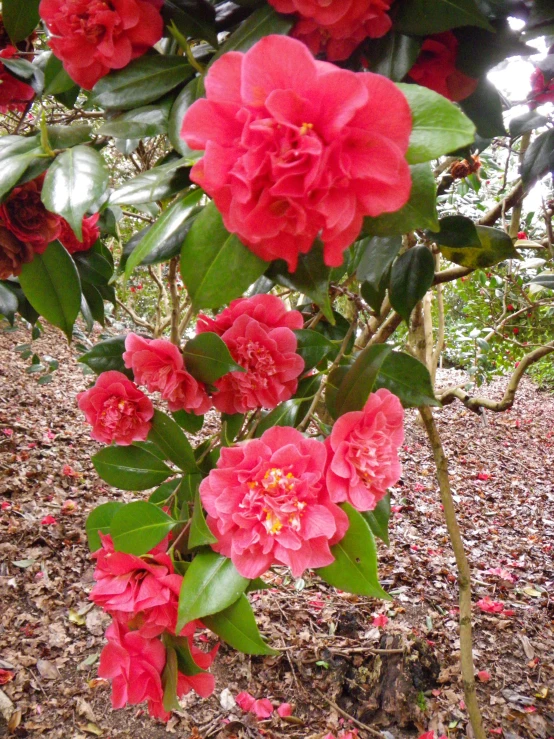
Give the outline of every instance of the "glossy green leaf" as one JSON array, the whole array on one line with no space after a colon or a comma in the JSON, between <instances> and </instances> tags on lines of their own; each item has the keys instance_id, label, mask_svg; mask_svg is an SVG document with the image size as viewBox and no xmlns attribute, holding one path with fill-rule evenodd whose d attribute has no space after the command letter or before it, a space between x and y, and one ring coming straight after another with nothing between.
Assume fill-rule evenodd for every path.
<instances>
[{"instance_id":1,"label":"glossy green leaf","mask_svg":"<svg viewBox=\"0 0 554 739\"><path fill-rule=\"evenodd\" d=\"M78 252L72 256L82 281L99 286L108 284L113 274L113 267L108 260L99 254L89 250L85 252Z\"/></svg>"},{"instance_id":2,"label":"glossy green leaf","mask_svg":"<svg viewBox=\"0 0 554 739\"><path fill-rule=\"evenodd\" d=\"M165 20L173 22L178 30L178 34L173 34L177 39L180 34L193 39L208 41L215 48L219 47L215 19L215 10L209 3L190 0L165 0L163 11Z\"/></svg>"},{"instance_id":3,"label":"glossy green leaf","mask_svg":"<svg viewBox=\"0 0 554 739\"><path fill-rule=\"evenodd\" d=\"M337 408L337 404L339 396L339 389L350 368L352 363L344 365L338 366L329 373L325 387L325 403L328 411L333 419L337 418L339 414Z\"/></svg>"},{"instance_id":4,"label":"glossy green leaf","mask_svg":"<svg viewBox=\"0 0 554 739\"><path fill-rule=\"evenodd\" d=\"M460 102L460 106L468 118L475 124L477 135L483 138L492 138L506 135L503 119L503 104L499 93L495 87L486 77L482 77L479 81L477 88L471 95Z\"/></svg>"},{"instance_id":5,"label":"glossy green leaf","mask_svg":"<svg viewBox=\"0 0 554 739\"><path fill-rule=\"evenodd\" d=\"M88 543L90 551L94 552L101 548L101 541L99 533L106 534L110 533L111 523L116 513L124 504L116 501L112 501L96 507L90 513L87 518L85 527L86 529Z\"/></svg>"},{"instance_id":6,"label":"glossy green leaf","mask_svg":"<svg viewBox=\"0 0 554 739\"><path fill-rule=\"evenodd\" d=\"M372 511L363 512L362 515L369 526L374 535L382 540L388 547L389 543L389 523L391 511L391 503L390 492L385 497L380 500Z\"/></svg>"},{"instance_id":7,"label":"glossy green leaf","mask_svg":"<svg viewBox=\"0 0 554 739\"><path fill-rule=\"evenodd\" d=\"M267 430L275 426L289 426L294 427L297 421L299 408L300 404L298 400L289 400L282 403L272 410L264 415L256 427L254 436L258 438Z\"/></svg>"},{"instance_id":8,"label":"glossy green leaf","mask_svg":"<svg viewBox=\"0 0 554 739\"><path fill-rule=\"evenodd\" d=\"M132 374L131 370L126 369L122 356L125 350L125 336L116 336L98 343L90 350L78 358L78 361L88 366L98 375L106 371L115 370L124 373L132 379Z\"/></svg>"},{"instance_id":9,"label":"glossy green leaf","mask_svg":"<svg viewBox=\"0 0 554 739\"><path fill-rule=\"evenodd\" d=\"M175 526L177 522L154 504L144 501L136 501L124 505L117 510L111 522L110 532L114 543L115 550L139 556L147 553L164 539Z\"/></svg>"},{"instance_id":10,"label":"glossy green leaf","mask_svg":"<svg viewBox=\"0 0 554 739\"><path fill-rule=\"evenodd\" d=\"M182 482L182 478L177 477L161 484L148 498L148 502L158 505L165 506L170 497L174 495Z\"/></svg>"},{"instance_id":11,"label":"glossy green leaf","mask_svg":"<svg viewBox=\"0 0 554 739\"><path fill-rule=\"evenodd\" d=\"M191 446L187 438L177 423L171 418L159 410L155 410L148 439L154 442L170 460L185 472L193 472L197 470L194 454Z\"/></svg>"},{"instance_id":12,"label":"glossy green leaf","mask_svg":"<svg viewBox=\"0 0 554 739\"><path fill-rule=\"evenodd\" d=\"M79 276L73 261L67 252L59 242L52 242L43 254L36 254L32 262L23 265L19 281L25 296L34 309L48 321L62 330L71 341L73 326L81 306L81 292Z\"/></svg>"},{"instance_id":13,"label":"glossy green leaf","mask_svg":"<svg viewBox=\"0 0 554 739\"><path fill-rule=\"evenodd\" d=\"M44 95L55 95L67 92L75 86L75 82L71 78L64 69L62 61L52 53L50 53L44 69L45 80L44 81Z\"/></svg>"},{"instance_id":14,"label":"glossy green leaf","mask_svg":"<svg viewBox=\"0 0 554 739\"><path fill-rule=\"evenodd\" d=\"M235 602L223 611L210 616L204 617L203 622L207 627L232 647L242 653L254 655L275 655L279 653L270 648L263 639L258 629L252 608L246 595L242 594Z\"/></svg>"},{"instance_id":15,"label":"glossy green leaf","mask_svg":"<svg viewBox=\"0 0 554 739\"><path fill-rule=\"evenodd\" d=\"M214 203L210 202L197 217L184 242L181 253L181 275L195 309L208 308L217 308L242 295L267 269L268 264L243 245L237 236L228 232Z\"/></svg>"},{"instance_id":16,"label":"glossy green leaf","mask_svg":"<svg viewBox=\"0 0 554 739\"><path fill-rule=\"evenodd\" d=\"M202 196L202 191L195 190L172 204L153 225L135 247L127 259L125 266L125 274L128 278L132 272L158 244L170 238L183 224L196 208Z\"/></svg>"},{"instance_id":17,"label":"glossy green leaf","mask_svg":"<svg viewBox=\"0 0 554 739\"><path fill-rule=\"evenodd\" d=\"M186 573L182 584L179 598L177 632L191 621L220 612L236 601L245 590L249 583L248 579L243 577L239 574L231 560L210 550L205 550L196 555Z\"/></svg>"},{"instance_id":18,"label":"glossy green leaf","mask_svg":"<svg viewBox=\"0 0 554 739\"><path fill-rule=\"evenodd\" d=\"M184 117L190 106L203 94L202 77L191 79L177 97L172 107L169 118L168 131L168 135L171 143L176 151L186 158L199 158L203 156L204 152L190 149L181 136L181 131Z\"/></svg>"},{"instance_id":19,"label":"glossy green leaf","mask_svg":"<svg viewBox=\"0 0 554 739\"><path fill-rule=\"evenodd\" d=\"M539 135L531 144L524 155L521 170L521 175L525 189L528 190L539 180L549 172L554 170L554 129L551 129Z\"/></svg>"},{"instance_id":20,"label":"glossy green leaf","mask_svg":"<svg viewBox=\"0 0 554 739\"><path fill-rule=\"evenodd\" d=\"M401 315L407 322L415 306L424 296L433 283L435 266L434 258L430 250L424 246L415 246L400 256L392 266L389 290L389 296L391 304L395 311Z\"/></svg>"},{"instance_id":21,"label":"glossy green leaf","mask_svg":"<svg viewBox=\"0 0 554 739\"><path fill-rule=\"evenodd\" d=\"M473 242L467 245L453 246L446 246L439 243L439 248L444 257L448 260L466 267L475 268L483 268L493 266L507 259L522 259L514 246L512 240L504 230L481 226L475 226L478 239L478 246Z\"/></svg>"},{"instance_id":22,"label":"glossy green leaf","mask_svg":"<svg viewBox=\"0 0 554 739\"><path fill-rule=\"evenodd\" d=\"M333 563L327 567L316 570L325 582L346 592L387 600L391 600L390 596L383 590L378 581L378 572L377 551L374 536L368 524L360 513L347 503L340 505L349 517L349 527L343 539L330 548L335 559Z\"/></svg>"},{"instance_id":23,"label":"glossy green leaf","mask_svg":"<svg viewBox=\"0 0 554 739\"><path fill-rule=\"evenodd\" d=\"M36 158L44 153L42 149L38 148L35 139L30 139L26 146L23 144L14 145L4 150L0 149L0 155L2 158L2 166L0 169L0 199L2 199L18 182L27 169Z\"/></svg>"},{"instance_id":24,"label":"glossy green leaf","mask_svg":"<svg viewBox=\"0 0 554 739\"><path fill-rule=\"evenodd\" d=\"M542 273L536 277L532 280L530 284L538 285L542 287L547 288L554 291L554 274Z\"/></svg>"},{"instance_id":25,"label":"glossy green leaf","mask_svg":"<svg viewBox=\"0 0 554 739\"><path fill-rule=\"evenodd\" d=\"M205 331L187 342L184 348L184 357L187 370L197 381L212 385L217 379L230 372L246 370L234 361L227 346L217 334Z\"/></svg>"},{"instance_id":26,"label":"glossy green leaf","mask_svg":"<svg viewBox=\"0 0 554 739\"><path fill-rule=\"evenodd\" d=\"M402 239L400 235L388 237L375 237L366 240L367 244L362 254L356 272L357 278L362 282L361 291L362 297L375 312L379 312L388 286L391 266L402 245Z\"/></svg>"},{"instance_id":27,"label":"glossy green leaf","mask_svg":"<svg viewBox=\"0 0 554 739\"><path fill-rule=\"evenodd\" d=\"M184 410L180 410L172 413L173 417L182 428L192 434L197 434L202 428L204 421L204 415L196 415L192 413L188 413Z\"/></svg>"},{"instance_id":28,"label":"glossy green leaf","mask_svg":"<svg viewBox=\"0 0 554 739\"><path fill-rule=\"evenodd\" d=\"M429 238L433 239L438 245L454 248L462 248L467 247L480 248L481 246L477 229L473 221L469 218L459 215L442 217L439 221L440 228L438 232L428 231Z\"/></svg>"},{"instance_id":29,"label":"glossy green leaf","mask_svg":"<svg viewBox=\"0 0 554 739\"><path fill-rule=\"evenodd\" d=\"M91 147L80 145L61 153L49 168L43 184L42 195L42 201L47 209L64 217L71 227L78 239L82 240L82 221L88 209L103 196L108 186L109 177L106 165L101 155Z\"/></svg>"},{"instance_id":30,"label":"glossy green leaf","mask_svg":"<svg viewBox=\"0 0 554 739\"><path fill-rule=\"evenodd\" d=\"M171 473L170 468L155 455L144 449L137 446L111 446L103 449L94 455L92 459L95 469L102 479L115 487L125 490L136 491L152 488L164 482Z\"/></svg>"},{"instance_id":31,"label":"glossy green leaf","mask_svg":"<svg viewBox=\"0 0 554 739\"><path fill-rule=\"evenodd\" d=\"M412 186L410 197L408 203L396 213L384 214L375 218L364 218L363 232L368 235L375 236L391 236L406 233L413 230L427 228L438 231L438 217L436 205L436 184L430 164L426 163L411 166Z\"/></svg>"},{"instance_id":32,"label":"glossy green leaf","mask_svg":"<svg viewBox=\"0 0 554 739\"><path fill-rule=\"evenodd\" d=\"M6 318L11 322L13 322L14 315L18 308L18 301L17 297L12 290L4 284L0 283L0 314Z\"/></svg>"},{"instance_id":33,"label":"glossy green leaf","mask_svg":"<svg viewBox=\"0 0 554 739\"><path fill-rule=\"evenodd\" d=\"M49 142L52 149L62 149L74 147L87 142L91 140L91 136L93 129L91 125L86 123L80 123L69 126L59 125L50 125L46 127Z\"/></svg>"},{"instance_id":34,"label":"glossy green leaf","mask_svg":"<svg viewBox=\"0 0 554 739\"><path fill-rule=\"evenodd\" d=\"M295 273L290 273L286 262L279 260L272 263L266 274L271 279L275 282L303 294L316 304L330 323L335 321L329 296L330 268L324 264L322 244L315 244L307 254L300 255Z\"/></svg>"},{"instance_id":35,"label":"glossy green leaf","mask_svg":"<svg viewBox=\"0 0 554 739\"><path fill-rule=\"evenodd\" d=\"M153 105L145 106L125 112L106 121L97 131L99 135L122 139L140 139L167 133L169 114L173 100L169 97Z\"/></svg>"},{"instance_id":36,"label":"glossy green leaf","mask_svg":"<svg viewBox=\"0 0 554 739\"><path fill-rule=\"evenodd\" d=\"M234 442L242 427L244 422L245 416L244 414L237 413L235 414L222 414L221 425L221 432L220 437L222 446L231 446Z\"/></svg>"},{"instance_id":37,"label":"glossy green leaf","mask_svg":"<svg viewBox=\"0 0 554 739\"><path fill-rule=\"evenodd\" d=\"M305 365L304 370L305 372L316 366L324 359L335 350L335 345L321 333L307 329L294 330L298 343L296 352L304 359Z\"/></svg>"},{"instance_id":38,"label":"glossy green leaf","mask_svg":"<svg viewBox=\"0 0 554 739\"><path fill-rule=\"evenodd\" d=\"M166 660L162 675L163 698L162 701L163 708L166 712L170 712L174 710L180 710L181 707L177 698L178 676L178 663L177 654L174 648L170 645L166 645Z\"/></svg>"},{"instance_id":39,"label":"glossy green leaf","mask_svg":"<svg viewBox=\"0 0 554 739\"><path fill-rule=\"evenodd\" d=\"M189 645L188 639L184 636L179 638L172 638L172 641L176 648L179 671L186 675L195 675L206 672L196 664Z\"/></svg>"},{"instance_id":40,"label":"glossy green leaf","mask_svg":"<svg viewBox=\"0 0 554 739\"><path fill-rule=\"evenodd\" d=\"M490 31L495 31L486 17L479 9L475 0L404 0L399 5L394 25L396 30L403 33L421 35L425 36L438 33L462 26L476 26L484 28Z\"/></svg>"},{"instance_id":41,"label":"glossy green leaf","mask_svg":"<svg viewBox=\"0 0 554 739\"><path fill-rule=\"evenodd\" d=\"M185 58L180 56L152 54L140 57L122 69L111 73L99 80L93 89L90 99L91 103L100 107L127 110L146 105L160 98L194 75L194 71Z\"/></svg>"},{"instance_id":42,"label":"glossy green leaf","mask_svg":"<svg viewBox=\"0 0 554 739\"><path fill-rule=\"evenodd\" d=\"M417 407L423 405L441 406L435 396L430 375L426 366L409 354L394 351L388 355L380 368L374 384L374 390L381 388L386 388L400 399L404 407Z\"/></svg>"},{"instance_id":43,"label":"glossy green leaf","mask_svg":"<svg viewBox=\"0 0 554 739\"><path fill-rule=\"evenodd\" d=\"M370 394L379 370L385 359L391 351L391 346L384 344L367 347L360 352L344 377L339 387L335 403L336 412L339 416L352 411L358 411L363 408Z\"/></svg>"},{"instance_id":44,"label":"glossy green leaf","mask_svg":"<svg viewBox=\"0 0 554 739\"><path fill-rule=\"evenodd\" d=\"M472 143L475 135L475 127L471 120L454 104L441 95L425 87L418 85L399 83L398 87L406 97L412 111L413 125L407 157L409 164L416 164L426 162Z\"/></svg>"},{"instance_id":45,"label":"glossy green leaf","mask_svg":"<svg viewBox=\"0 0 554 739\"><path fill-rule=\"evenodd\" d=\"M2 5L2 22L13 44L16 44L30 36L40 22L39 13L39 4L40 0L3 0Z\"/></svg>"},{"instance_id":46,"label":"glossy green leaf","mask_svg":"<svg viewBox=\"0 0 554 739\"><path fill-rule=\"evenodd\" d=\"M111 193L109 200L110 205L136 205L163 200L180 191L190 185L189 172L188 168L183 160L178 159L169 163L155 167L152 169L126 181ZM196 190L197 195L202 191Z\"/></svg>"},{"instance_id":47,"label":"glossy green leaf","mask_svg":"<svg viewBox=\"0 0 554 739\"><path fill-rule=\"evenodd\" d=\"M197 489L195 496L193 512L191 520L188 543L189 548L194 548L215 543L217 542L217 538L212 533L207 525L202 506L199 492Z\"/></svg>"},{"instance_id":48,"label":"glossy green leaf","mask_svg":"<svg viewBox=\"0 0 554 739\"><path fill-rule=\"evenodd\" d=\"M537 128L545 126L548 121L546 117L538 113L534 110L530 110L522 115L511 119L509 123L509 132L511 137L513 138L532 131Z\"/></svg>"},{"instance_id":49,"label":"glossy green leaf","mask_svg":"<svg viewBox=\"0 0 554 739\"><path fill-rule=\"evenodd\" d=\"M373 39L368 42L368 54L371 71L384 76L394 81L399 82L403 79L416 62L421 46L421 40L416 37L404 35L393 31L378 39Z\"/></svg>"}]
</instances>

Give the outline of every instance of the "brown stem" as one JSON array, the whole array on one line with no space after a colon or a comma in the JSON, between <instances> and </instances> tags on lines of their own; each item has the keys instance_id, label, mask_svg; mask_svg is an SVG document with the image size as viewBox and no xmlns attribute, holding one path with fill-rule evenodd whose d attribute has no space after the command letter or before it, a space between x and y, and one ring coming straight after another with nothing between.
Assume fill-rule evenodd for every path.
<instances>
[{"instance_id":1,"label":"brown stem","mask_svg":"<svg viewBox=\"0 0 554 739\"><path fill-rule=\"evenodd\" d=\"M448 463L431 409L427 406L421 406L419 410L432 448L437 470L437 477L448 531L454 552L458 571L460 618L460 640L461 668L465 701L475 739L485 739L485 733L476 693L473 657L472 632L471 571L465 552L462 538L457 519L449 478Z\"/></svg>"},{"instance_id":2,"label":"brown stem","mask_svg":"<svg viewBox=\"0 0 554 739\"><path fill-rule=\"evenodd\" d=\"M116 299L117 304L129 315L137 326L143 327L147 329L153 334L155 330L154 326L150 323L144 320L138 316L135 312L119 299Z\"/></svg>"},{"instance_id":3,"label":"brown stem","mask_svg":"<svg viewBox=\"0 0 554 739\"><path fill-rule=\"evenodd\" d=\"M177 256L170 260L168 277L171 301L171 333L170 338L171 342L177 346L180 346L180 333L179 329L180 315L180 301L176 282L177 270L179 259Z\"/></svg>"}]
</instances>

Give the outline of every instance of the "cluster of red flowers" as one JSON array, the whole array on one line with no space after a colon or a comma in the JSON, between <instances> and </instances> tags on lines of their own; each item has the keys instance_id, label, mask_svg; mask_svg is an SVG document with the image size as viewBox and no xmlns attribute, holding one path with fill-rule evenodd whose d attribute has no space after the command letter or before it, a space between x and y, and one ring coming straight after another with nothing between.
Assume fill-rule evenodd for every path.
<instances>
[{"instance_id":1,"label":"cluster of red flowers","mask_svg":"<svg viewBox=\"0 0 554 739\"><path fill-rule=\"evenodd\" d=\"M304 42L314 54L324 53L329 62L347 59L365 38L378 38L383 36L390 30L392 23L388 13L392 0L270 0L270 4L280 12L288 14L296 14L299 18L292 32L293 36Z\"/></svg>"},{"instance_id":2,"label":"cluster of red flowers","mask_svg":"<svg viewBox=\"0 0 554 739\"><path fill-rule=\"evenodd\" d=\"M180 699L193 690L202 697L208 697L214 690L214 677L206 671L213 662L218 646L207 653L195 646L193 639L196 630L204 627L200 621L188 623L180 633L176 635L178 597L183 577L176 573L171 557L167 552L168 538L144 556L140 557L115 551L111 537L100 534L102 546L92 557L97 561L94 576L96 583L90 594L90 599L114 618L106 633L107 643L101 654L98 675L112 681L112 704L115 709L148 701L149 715L167 721L171 715L163 708L163 694L162 675L166 662L166 649L160 637L165 633L174 637L173 643L178 650L182 643L199 670L197 674L187 675L179 671L177 678L177 695Z\"/></svg>"},{"instance_id":3,"label":"cluster of red flowers","mask_svg":"<svg viewBox=\"0 0 554 739\"><path fill-rule=\"evenodd\" d=\"M18 49L11 42L3 24L2 15L0 14L0 113L6 113L10 111L19 112L23 112L28 104L35 98L35 92L31 86L19 80L11 74L7 67L1 61L3 59L9 60L18 56Z\"/></svg>"},{"instance_id":4,"label":"cluster of red flowers","mask_svg":"<svg viewBox=\"0 0 554 739\"><path fill-rule=\"evenodd\" d=\"M531 107L535 107L539 104L550 102L554 102L554 77L548 77L537 67L533 72L530 79L532 89L528 97L530 101Z\"/></svg>"},{"instance_id":5,"label":"cluster of red flowers","mask_svg":"<svg viewBox=\"0 0 554 739\"><path fill-rule=\"evenodd\" d=\"M58 239L70 253L89 250L99 237L100 233L96 224L99 218L99 213L83 219L83 242L78 241L69 224L61 217L48 211L42 203L41 195L45 174L37 178L14 188L8 197L0 206L0 279L20 275L23 264L31 262L36 254L42 254L51 242Z\"/></svg>"}]
</instances>

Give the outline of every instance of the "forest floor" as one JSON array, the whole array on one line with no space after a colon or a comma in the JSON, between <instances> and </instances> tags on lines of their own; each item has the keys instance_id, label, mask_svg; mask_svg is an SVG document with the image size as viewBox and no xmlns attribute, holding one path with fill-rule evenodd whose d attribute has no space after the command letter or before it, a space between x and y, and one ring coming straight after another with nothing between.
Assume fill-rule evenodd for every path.
<instances>
[{"instance_id":1,"label":"forest floor","mask_svg":"<svg viewBox=\"0 0 554 739\"><path fill-rule=\"evenodd\" d=\"M0 680L0 709L11 715L10 729L12 736L72 739L101 736L107 739L160 739L169 733L186 739L280 737L303 739L358 726L359 736L413 737L432 729L451 738L471 736L458 666L457 588L454 561L442 513L430 450L413 411L408 412L403 477L392 493L391 545L379 547L380 579L394 599L388 603L349 595L323 585L316 578L293 582L281 571L272 576L273 589L252 595L259 626L271 645L284 650L276 657L247 657L222 646L215 664L216 692L205 702L190 694L166 726L151 720L141 706L111 711L108 683L95 677L107 618L86 599L93 582L93 570L84 535L84 521L92 507L112 499L129 500L132 494L107 488L94 471L89 457L97 448L75 404L75 394L89 384L71 349L49 330L35 344L35 350L61 360L51 384L40 385L15 347L30 340L27 330L0 331ZM435 414L447 449L460 524L474 575L475 662L479 677L477 689L488 734L513 739L554 737L554 398L524 379L513 410L502 415L487 414L487 423L456 403ZM277 714L262 723L233 705L232 696L243 690L279 705L283 700L294 705L293 717L283 721ZM492 397L500 397L504 383L500 379L482 391ZM484 612L476 603L486 597L495 603L498 612ZM461 373L446 371L440 377L444 385L460 381ZM386 626L372 624L377 614L387 615ZM0 712L0 735L7 728Z\"/></svg>"}]
</instances>

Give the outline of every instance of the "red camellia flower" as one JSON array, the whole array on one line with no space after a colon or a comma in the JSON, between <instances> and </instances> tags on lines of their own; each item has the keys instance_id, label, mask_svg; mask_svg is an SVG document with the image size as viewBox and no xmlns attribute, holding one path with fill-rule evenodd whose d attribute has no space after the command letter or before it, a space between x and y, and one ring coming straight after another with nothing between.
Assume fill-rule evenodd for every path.
<instances>
[{"instance_id":1,"label":"red camellia flower","mask_svg":"<svg viewBox=\"0 0 554 739\"><path fill-rule=\"evenodd\" d=\"M186 371L183 355L176 346L167 340L159 339L152 340L143 338L131 332L127 337L125 343L126 351L123 355L125 366L133 370L134 377L138 383L146 386L150 392L159 391L167 402L171 411L184 410L201 416L210 409L212 404L203 384L196 381L194 377Z\"/></svg>"},{"instance_id":2,"label":"red camellia flower","mask_svg":"<svg viewBox=\"0 0 554 739\"><path fill-rule=\"evenodd\" d=\"M97 561L94 577L96 583L90 594L90 599L121 623L138 630L146 638L156 637L166 630L174 633L177 619L177 609L179 593L183 577L175 573L171 557L166 553L167 539L152 550L144 558L133 555L115 551L111 536L100 534L102 548L91 556Z\"/></svg>"},{"instance_id":3,"label":"red camellia flower","mask_svg":"<svg viewBox=\"0 0 554 739\"><path fill-rule=\"evenodd\" d=\"M212 332L220 336L233 326L236 320L243 315L250 316L268 329L281 328L288 328L292 330L303 329L303 318L301 312L294 310L288 310L283 300L274 295L261 294L248 298L239 298L231 302L229 306L220 313L213 319L203 314L199 314L197 322L197 333Z\"/></svg>"},{"instance_id":4,"label":"red camellia flower","mask_svg":"<svg viewBox=\"0 0 554 739\"><path fill-rule=\"evenodd\" d=\"M311 250L317 235L323 240L325 261L330 266L341 265L343 252L358 237L364 216L396 211L408 201L412 180L405 157L412 126L411 114L406 98L389 79L370 73L355 73L325 62L315 61L305 46L293 38L271 35L260 40L247 53L228 52L212 65L205 81L207 98L196 101L186 112L181 134L192 149L205 149L205 156L193 166L191 176L214 200L229 231L236 233L252 251L265 260L286 259L290 270L295 271L299 255Z\"/></svg>"},{"instance_id":5,"label":"red camellia flower","mask_svg":"<svg viewBox=\"0 0 554 739\"><path fill-rule=\"evenodd\" d=\"M296 13L301 17L293 30L292 35L305 43L315 55L325 52L327 58L331 61L343 60L349 57L358 45L366 38L380 38L390 30L392 23L387 13L392 0L270 0L270 4L282 13Z\"/></svg>"},{"instance_id":6,"label":"red camellia flower","mask_svg":"<svg viewBox=\"0 0 554 739\"><path fill-rule=\"evenodd\" d=\"M20 112L24 111L28 103L32 101L35 96L35 91L31 86L19 80L11 74L7 68L1 61L1 59L11 59L17 56L17 50L14 46L9 46L4 49L0 50L0 113L6 113L10 111Z\"/></svg>"},{"instance_id":7,"label":"red camellia flower","mask_svg":"<svg viewBox=\"0 0 554 739\"><path fill-rule=\"evenodd\" d=\"M91 436L97 441L109 444L113 442L123 446L131 444L135 441L145 441L149 433L154 410L151 402L141 390L122 373L117 371L108 371L101 374L93 387L77 396L79 408L84 412L88 423L93 426Z\"/></svg>"},{"instance_id":8,"label":"red camellia flower","mask_svg":"<svg viewBox=\"0 0 554 739\"><path fill-rule=\"evenodd\" d=\"M235 447L223 448L216 467L200 485L201 500L208 514L207 523L219 542L212 547L231 559L240 573L247 578L257 578L275 563L289 566L294 576L299 577L305 569L323 567L335 561L329 547L343 537L348 527L347 515L330 500L325 487L324 472L327 450L322 442L306 438L298 431L290 427L272 427L260 437Z\"/></svg>"},{"instance_id":9,"label":"red camellia flower","mask_svg":"<svg viewBox=\"0 0 554 739\"><path fill-rule=\"evenodd\" d=\"M554 77L549 80L548 81L542 71L537 66L531 75L530 79L532 90L528 97L536 104L548 102L554 102Z\"/></svg>"},{"instance_id":10,"label":"red camellia flower","mask_svg":"<svg viewBox=\"0 0 554 739\"><path fill-rule=\"evenodd\" d=\"M437 92L452 101L460 101L471 95L477 87L478 79L467 76L456 68L456 58L458 46L458 41L452 30L426 38L421 48L420 54L415 64L408 73L408 77L419 84Z\"/></svg>"},{"instance_id":11,"label":"red camellia flower","mask_svg":"<svg viewBox=\"0 0 554 739\"><path fill-rule=\"evenodd\" d=\"M369 396L363 410L344 414L335 422L330 436L326 441L329 452L326 480L330 498L335 502L347 501L359 511L373 510L380 499L384 497L388 487L397 482L401 474L401 467L397 452L404 439L403 421L404 415L402 405L397 397L385 389L381 389Z\"/></svg>"},{"instance_id":12,"label":"red camellia flower","mask_svg":"<svg viewBox=\"0 0 554 739\"><path fill-rule=\"evenodd\" d=\"M163 22L160 12L164 0L41 0L39 12L50 33L49 44L55 55L63 61L66 70L73 80L86 89L90 89L112 69L120 69L128 65L130 61L142 55L161 38L163 31Z\"/></svg>"},{"instance_id":13,"label":"red camellia flower","mask_svg":"<svg viewBox=\"0 0 554 739\"><path fill-rule=\"evenodd\" d=\"M250 316L246 309L221 336L234 360L247 371L230 372L213 383L218 390L213 397L213 404L219 411L230 414L243 413L256 408L274 409L278 404L291 398L298 386L298 378L304 368L304 361L296 352L298 340L290 328L284 327L271 328L272 319L270 313L266 316L268 323L262 322ZM226 324L229 316L224 316L225 310L222 314L221 326ZM232 312L236 309L229 307L228 311Z\"/></svg>"},{"instance_id":14,"label":"red camellia flower","mask_svg":"<svg viewBox=\"0 0 554 739\"><path fill-rule=\"evenodd\" d=\"M97 213L91 216L83 218L82 224L83 232L83 240L79 241L70 226L65 219L61 218L61 231L58 239L70 254L87 251L93 246L100 236L100 231L96 224L101 214Z\"/></svg>"},{"instance_id":15,"label":"red camellia flower","mask_svg":"<svg viewBox=\"0 0 554 739\"><path fill-rule=\"evenodd\" d=\"M61 217L46 210L41 199L41 193L45 175L39 177L18 187L14 188L8 197L0 206L0 221L21 241L30 245L35 253L43 254L49 243L58 238L61 228Z\"/></svg>"},{"instance_id":16,"label":"red camellia flower","mask_svg":"<svg viewBox=\"0 0 554 739\"><path fill-rule=\"evenodd\" d=\"M35 252L30 244L21 241L6 227L0 219L0 279L4 280L11 276L18 276L21 272L23 264L31 262L33 260Z\"/></svg>"}]
</instances>

